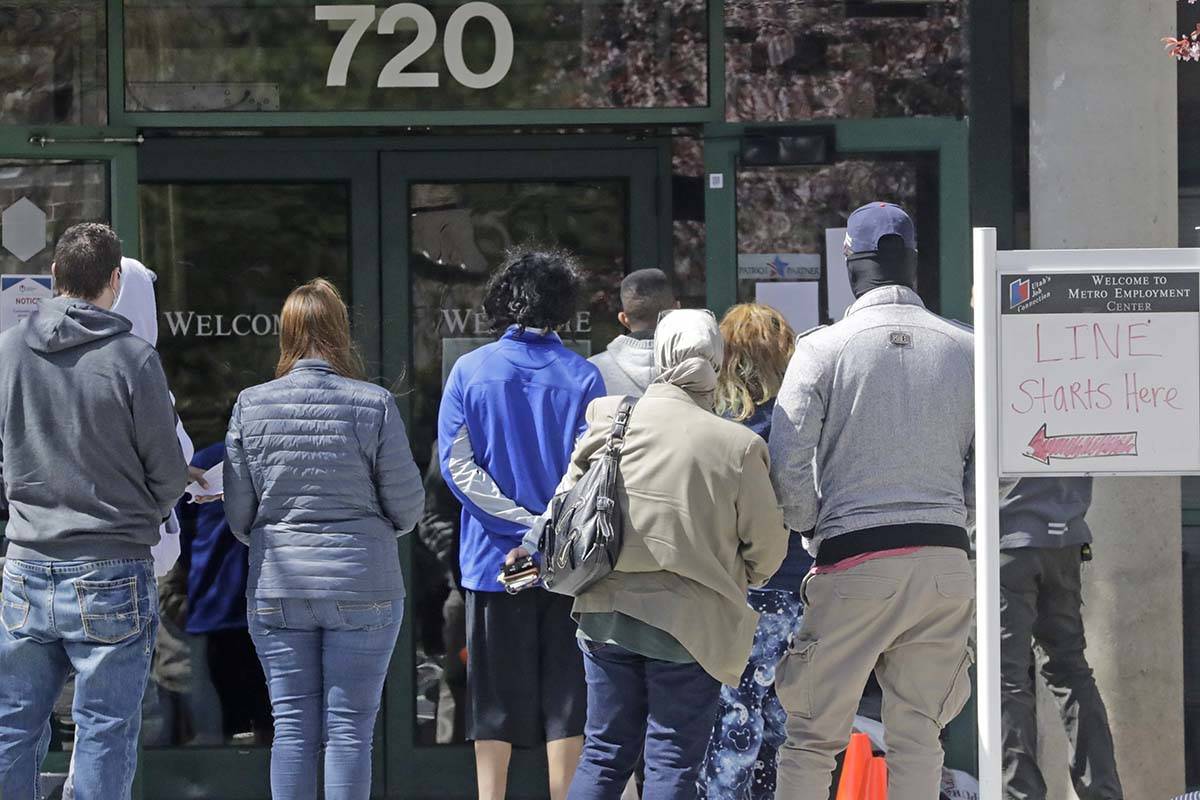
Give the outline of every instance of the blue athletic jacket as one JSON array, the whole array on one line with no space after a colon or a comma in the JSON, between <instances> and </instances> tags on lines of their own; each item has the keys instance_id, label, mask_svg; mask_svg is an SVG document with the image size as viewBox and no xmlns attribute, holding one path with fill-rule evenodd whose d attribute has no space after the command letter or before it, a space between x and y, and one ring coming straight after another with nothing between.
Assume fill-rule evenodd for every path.
<instances>
[{"instance_id":1,"label":"blue athletic jacket","mask_svg":"<svg viewBox=\"0 0 1200 800\"><path fill-rule=\"evenodd\" d=\"M441 468L448 486L463 504L460 558L463 588L475 591L503 591L497 578L508 550L520 545L522 537L546 507L567 467L576 439L586 428L585 412L590 401L605 394L603 381L597 368L564 346L556 334L522 330L513 326L499 340L461 357L452 369L443 394L439 416L438 437Z\"/></svg>"}]
</instances>

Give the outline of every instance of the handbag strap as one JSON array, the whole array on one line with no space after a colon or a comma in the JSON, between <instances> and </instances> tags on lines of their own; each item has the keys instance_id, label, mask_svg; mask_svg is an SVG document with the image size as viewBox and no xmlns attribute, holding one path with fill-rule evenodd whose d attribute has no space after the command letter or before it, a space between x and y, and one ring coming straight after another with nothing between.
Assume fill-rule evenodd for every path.
<instances>
[{"instance_id":1,"label":"handbag strap","mask_svg":"<svg viewBox=\"0 0 1200 800\"><path fill-rule=\"evenodd\" d=\"M613 423L606 441L606 448L612 455L617 456L623 447L628 424L633 408L637 402L637 398L626 394L622 399L615 413Z\"/></svg>"}]
</instances>

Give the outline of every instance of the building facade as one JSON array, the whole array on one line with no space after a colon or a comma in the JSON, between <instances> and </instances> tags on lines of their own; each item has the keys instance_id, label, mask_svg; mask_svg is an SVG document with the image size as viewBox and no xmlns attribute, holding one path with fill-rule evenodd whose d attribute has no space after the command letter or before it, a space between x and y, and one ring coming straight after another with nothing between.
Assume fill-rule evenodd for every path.
<instances>
[{"instance_id":1,"label":"building facade","mask_svg":"<svg viewBox=\"0 0 1200 800\"><path fill-rule=\"evenodd\" d=\"M721 309L756 297L786 307L796 325L834 320L845 306L839 231L851 209L880 196L908 206L920 230L920 291L930 307L951 318L970 319L970 226L996 226L1001 246L1176 245L1176 219L1200 213L1187 188L1159 182L1160 151L1143 188L1128 213L1153 201L1158 222L1103 236L1056 222L1085 213L1054 204L1099 157L1128 158L1100 128L1074 125L1050 89L1086 52L1049 56L1073 38L1047 0L762 0L436 0L379 6L325 0L0 0L0 275L46 275L56 237L75 221L104 219L159 277L160 347L182 418L199 448L220 441L238 390L269 378L276 355L277 314L290 288L320 274L340 285L354 309L356 336L375 377L398 390L419 462L430 459L441 382L456 356L489 338L479 308L484 282L507 248L532 240L569 247L583 259L587 292L568 335L583 352L598 352L618 332L616 284L630 270L657 265L672 275L684 303ZM454 635L442 607L450 590L444 564L415 536L401 545L411 596L376 738L376 793L382 797L471 797L471 756L445 712L453 707ZM163 689L189 723L162 724L142 753L140 788L144 797L267 798L267 750L252 721L216 720L203 709L225 705L211 674L239 656L227 637L201 632L179 636L189 679ZM1152 22L1127 11L1096 37L1138 38L1158 100L1175 97L1174 65L1155 47L1177 22L1173 6ZM1157 568L1178 567L1182 523L1200 521L1200 491L1181 521L1178 481L1167 481L1129 496L1166 508L1145 533L1165 542ZM1172 653L1174 667L1155 677L1179 696L1164 761L1183 770L1183 621L1178 610L1156 646ZM1106 86L1100 62L1061 91L1109 98L1115 110L1136 85ZM973 772L974 737L970 709L949 737L950 763ZM513 796L540 796L538 755L517 754ZM1120 503L1098 504L1098 530L1125 525ZM1187 609L1181 595L1193 583L1162 588L1161 608ZM1152 122L1164 143L1177 129L1172 109ZM71 732L63 724L52 760L65 758ZM1119 744L1150 733L1142 721ZM1063 145L1096 140L1090 152Z\"/></svg>"}]
</instances>

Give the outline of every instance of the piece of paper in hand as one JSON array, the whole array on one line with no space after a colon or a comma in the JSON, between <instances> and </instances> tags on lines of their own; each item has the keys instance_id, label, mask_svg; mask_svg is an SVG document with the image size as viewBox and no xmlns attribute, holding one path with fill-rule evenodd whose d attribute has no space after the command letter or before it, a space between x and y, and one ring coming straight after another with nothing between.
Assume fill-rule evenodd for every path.
<instances>
[{"instance_id":1,"label":"piece of paper in hand","mask_svg":"<svg viewBox=\"0 0 1200 800\"><path fill-rule=\"evenodd\" d=\"M205 472L203 477L208 487L202 488L198 482L192 482L185 488L185 492L190 496L193 501L197 497L205 497L223 495L223 464L219 463Z\"/></svg>"}]
</instances>

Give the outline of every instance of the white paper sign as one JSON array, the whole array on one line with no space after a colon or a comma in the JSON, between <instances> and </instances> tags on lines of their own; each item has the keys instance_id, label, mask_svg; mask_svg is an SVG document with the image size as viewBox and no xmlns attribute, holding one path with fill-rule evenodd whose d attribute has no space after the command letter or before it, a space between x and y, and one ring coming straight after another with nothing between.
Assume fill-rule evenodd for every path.
<instances>
[{"instance_id":1,"label":"white paper sign","mask_svg":"<svg viewBox=\"0 0 1200 800\"><path fill-rule=\"evenodd\" d=\"M819 282L763 282L756 284L756 302L773 308L782 314L798 335L820 324L819 303Z\"/></svg>"},{"instance_id":2,"label":"white paper sign","mask_svg":"<svg viewBox=\"0 0 1200 800\"><path fill-rule=\"evenodd\" d=\"M1195 272L1099 271L1090 272L1002 274L1000 288L1000 467L1003 474L1158 473L1191 472L1200 469L1200 274Z\"/></svg>"},{"instance_id":3,"label":"white paper sign","mask_svg":"<svg viewBox=\"0 0 1200 800\"><path fill-rule=\"evenodd\" d=\"M844 248L847 228L832 228L826 230L826 267L828 307L829 318L835 322L843 318L847 309L856 301L852 291Z\"/></svg>"},{"instance_id":4,"label":"white paper sign","mask_svg":"<svg viewBox=\"0 0 1200 800\"><path fill-rule=\"evenodd\" d=\"M53 297L52 278L48 275L1 275L0 280L0 333L18 324L22 320L32 315L42 300Z\"/></svg>"}]
</instances>

